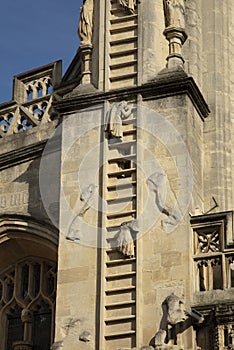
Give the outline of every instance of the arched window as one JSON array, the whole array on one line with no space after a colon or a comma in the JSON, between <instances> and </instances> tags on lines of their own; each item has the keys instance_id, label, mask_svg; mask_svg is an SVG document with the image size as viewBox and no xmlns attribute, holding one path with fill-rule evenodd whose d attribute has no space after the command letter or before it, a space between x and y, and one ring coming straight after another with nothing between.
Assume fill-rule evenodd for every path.
<instances>
[{"instance_id":1,"label":"arched window","mask_svg":"<svg viewBox=\"0 0 234 350\"><path fill-rule=\"evenodd\" d=\"M20 215L1 215L0 218L0 325L0 350L49 350L54 340L54 328L55 310L56 288L58 230L53 226L44 222L43 223L31 218Z\"/></svg>"},{"instance_id":2,"label":"arched window","mask_svg":"<svg viewBox=\"0 0 234 350\"><path fill-rule=\"evenodd\" d=\"M5 338L5 350L19 350L24 344L24 349L43 350L49 350L53 339L54 330L53 325L55 306L56 284L56 266L54 262L47 260L29 257L18 262L0 274L0 315L2 327L2 332Z\"/></svg>"}]
</instances>

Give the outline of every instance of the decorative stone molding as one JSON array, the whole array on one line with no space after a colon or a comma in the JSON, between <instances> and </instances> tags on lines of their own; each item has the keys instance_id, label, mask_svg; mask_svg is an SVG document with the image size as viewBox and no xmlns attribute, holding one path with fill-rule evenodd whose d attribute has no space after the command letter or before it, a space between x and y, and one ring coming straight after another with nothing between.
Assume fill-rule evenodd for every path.
<instances>
[{"instance_id":1,"label":"decorative stone molding","mask_svg":"<svg viewBox=\"0 0 234 350\"><path fill-rule=\"evenodd\" d=\"M23 132L31 129L41 124L51 122L51 113L52 101L59 99L59 96L53 93L54 86L59 83L61 79L61 62L59 61L52 64L37 68L37 69L17 75L14 79L14 85L13 100L8 103L0 104L0 139L7 136ZM53 118L55 117L55 113L53 111Z\"/></svg>"}]
</instances>

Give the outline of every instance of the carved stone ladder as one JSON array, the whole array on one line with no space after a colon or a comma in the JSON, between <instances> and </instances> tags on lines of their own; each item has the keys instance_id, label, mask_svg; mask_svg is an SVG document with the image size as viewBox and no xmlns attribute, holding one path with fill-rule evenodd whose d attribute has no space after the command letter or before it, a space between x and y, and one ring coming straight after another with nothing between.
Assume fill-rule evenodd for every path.
<instances>
[{"instance_id":1,"label":"carved stone ladder","mask_svg":"<svg viewBox=\"0 0 234 350\"><path fill-rule=\"evenodd\" d=\"M122 347L129 348L136 346L136 257L127 257L118 251L116 244L116 236L120 230L120 224L131 221L136 218L136 127L136 109L133 109L129 118L122 121L123 127L123 136L122 141L113 138L108 141L107 160L107 169L106 173L107 177L106 200L107 204L106 225L106 242L107 248L105 251L104 261L105 269L104 273L105 277L104 288L104 326L103 330L104 336L104 341L103 348L106 350L115 350Z\"/></svg>"},{"instance_id":2,"label":"carved stone ladder","mask_svg":"<svg viewBox=\"0 0 234 350\"><path fill-rule=\"evenodd\" d=\"M110 20L108 24L109 30L109 50L108 54L109 58L109 88L111 89L129 86L137 85L137 49L138 19L137 10L132 14L125 9L115 0L111 0L110 16Z\"/></svg>"}]
</instances>

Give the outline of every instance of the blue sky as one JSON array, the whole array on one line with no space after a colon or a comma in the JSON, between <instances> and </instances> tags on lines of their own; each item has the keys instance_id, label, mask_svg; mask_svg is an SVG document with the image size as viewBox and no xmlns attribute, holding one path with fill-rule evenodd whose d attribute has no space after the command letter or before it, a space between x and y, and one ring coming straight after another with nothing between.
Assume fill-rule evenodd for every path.
<instances>
[{"instance_id":1,"label":"blue sky","mask_svg":"<svg viewBox=\"0 0 234 350\"><path fill-rule=\"evenodd\" d=\"M12 97L12 82L13 76L26 71L60 59L63 61L63 74L74 56L79 45L77 30L79 15L79 10L83 0L42 0L38 1L32 0L16 0L14 1L1 1L0 14L0 103L10 100Z\"/></svg>"}]
</instances>

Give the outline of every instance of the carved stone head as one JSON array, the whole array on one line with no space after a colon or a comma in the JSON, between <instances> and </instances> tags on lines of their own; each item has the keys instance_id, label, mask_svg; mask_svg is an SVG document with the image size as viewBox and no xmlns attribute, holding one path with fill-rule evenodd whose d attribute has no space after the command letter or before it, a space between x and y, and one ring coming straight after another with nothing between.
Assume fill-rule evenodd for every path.
<instances>
[{"instance_id":1,"label":"carved stone head","mask_svg":"<svg viewBox=\"0 0 234 350\"><path fill-rule=\"evenodd\" d=\"M174 325L180 322L186 321L184 320L186 319L185 312L184 304L180 299L180 298L173 293L166 298L164 302L167 306L167 320L169 324Z\"/></svg>"}]
</instances>

